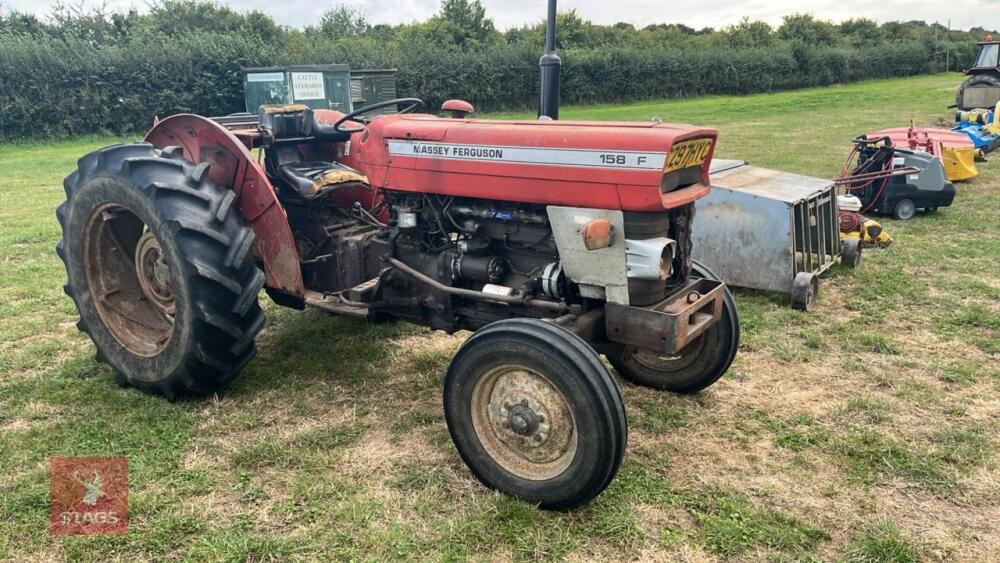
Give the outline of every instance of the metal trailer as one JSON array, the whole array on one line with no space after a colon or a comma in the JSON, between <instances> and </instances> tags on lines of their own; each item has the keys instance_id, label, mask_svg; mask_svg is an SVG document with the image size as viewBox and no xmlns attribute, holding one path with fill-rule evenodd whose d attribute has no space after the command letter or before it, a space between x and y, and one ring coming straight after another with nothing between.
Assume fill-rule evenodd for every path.
<instances>
[{"instance_id":1,"label":"metal trailer","mask_svg":"<svg viewBox=\"0 0 1000 563\"><path fill-rule=\"evenodd\" d=\"M831 267L844 252L846 265L856 265L860 257L860 245L851 244L849 250L841 247L836 185L831 181L752 166L745 161L715 160L711 166L710 174L713 188L710 195L697 202L693 233L694 258L715 272L726 283L736 286L791 294L794 308L810 309L818 297L820 275Z\"/></svg>"}]
</instances>

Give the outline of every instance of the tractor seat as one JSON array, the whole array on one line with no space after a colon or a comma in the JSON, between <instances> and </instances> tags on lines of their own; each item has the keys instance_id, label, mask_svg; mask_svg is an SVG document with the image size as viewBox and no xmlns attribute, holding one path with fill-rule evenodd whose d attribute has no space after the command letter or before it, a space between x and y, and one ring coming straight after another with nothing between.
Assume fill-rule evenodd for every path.
<instances>
[{"instance_id":1,"label":"tractor seat","mask_svg":"<svg viewBox=\"0 0 1000 563\"><path fill-rule=\"evenodd\" d=\"M299 196L311 200L339 189L352 188L363 188L370 189L370 185L366 176L348 166L338 163L324 162L294 162L277 166L277 171L282 180L288 185L292 187Z\"/></svg>"},{"instance_id":2,"label":"tractor seat","mask_svg":"<svg viewBox=\"0 0 1000 563\"><path fill-rule=\"evenodd\" d=\"M335 130L332 124L327 124L316 121L314 111L304 104L285 104L283 105L261 105L258 110L259 122L259 129L267 134L273 141L278 143L282 141L298 143L309 142L318 142L327 143L348 141L351 133Z\"/></svg>"}]
</instances>

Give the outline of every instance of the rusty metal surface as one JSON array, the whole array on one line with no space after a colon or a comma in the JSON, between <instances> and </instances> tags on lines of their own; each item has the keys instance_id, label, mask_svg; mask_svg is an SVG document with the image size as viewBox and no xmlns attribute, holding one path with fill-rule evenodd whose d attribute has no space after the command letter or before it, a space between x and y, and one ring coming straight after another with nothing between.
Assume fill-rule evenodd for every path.
<instances>
[{"instance_id":1,"label":"rusty metal surface","mask_svg":"<svg viewBox=\"0 0 1000 563\"><path fill-rule=\"evenodd\" d=\"M803 271L819 273L830 267L839 255L839 225L833 181L750 166L742 161L715 161L712 166L711 176L713 187L711 194L696 204L697 211L693 228L693 257L714 271L729 285L789 293L796 274Z\"/></svg>"},{"instance_id":2,"label":"rusty metal surface","mask_svg":"<svg viewBox=\"0 0 1000 563\"><path fill-rule=\"evenodd\" d=\"M210 164L209 176L216 184L234 190L238 196L238 213L254 230L255 238L254 248L264 264L267 286L301 297L305 291L298 254L287 218L264 171L243 143L223 126L207 118L190 114L179 114L157 122L145 137L146 141L161 149L168 146L181 146L186 158L196 163L206 162Z\"/></svg>"},{"instance_id":3,"label":"rusty metal surface","mask_svg":"<svg viewBox=\"0 0 1000 563\"><path fill-rule=\"evenodd\" d=\"M608 302L605 307L607 338L612 341L666 354L676 354L721 318L725 284L710 279L693 280L684 288L665 301L648 308L627 306Z\"/></svg>"},{"instance_id":4,"label":"rusty metal surface","mask_svg":"<svg viewBox=\"0 0 1000 563\"><path fill-rule=\"evenodd\" d=\"M830 180L785 172L749 165L725 167L726 162L731 163L740 161L722 161L722 163L713 163L710 176L713 187L725 188L746 194L792 202L799 200L811 193L825 189L831 185Z\"/></svg>"},{"instance_id":5,"label":"rusty metal surface","mask_svg":"<svg viewBox=\"0 0 1000 563\"><path fill-rule=\"evenodd\" d=\"M545 376L527 367L512 363L498 366L487 373L475 384L472 393L471 416L474 430L482 446L493 460L506 470L523 479L534 481L541 481L557 477L567 469L575 457L580 439L572 409L564 396Z\"/></svg>"}]
</instances>

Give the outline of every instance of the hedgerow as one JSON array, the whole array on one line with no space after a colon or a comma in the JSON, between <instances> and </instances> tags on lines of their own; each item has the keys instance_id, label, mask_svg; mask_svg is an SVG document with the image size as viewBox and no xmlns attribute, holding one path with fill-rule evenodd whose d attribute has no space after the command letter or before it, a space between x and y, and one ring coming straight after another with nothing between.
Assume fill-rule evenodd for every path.
<instances>
[{"instance_id":1,"label":"hedgerow","mask_svg":"<svg viewBox=\"0 0 1000 563\"><path fill-rule=\"evenodd\" d=\"M481 111L524 110L537 104L538 58L537 27L511 30L503 38L489 26L479 26L459 41L437 15L426 22L384 29L351 19L356 36L330 36L345 26L332 19L321 28L298 30L279 27L261 13L238 14L216 6L193 1L161 4L149 14L83 15L46 24L26 16L0 17L0 138L59 136L95 133L123 134L144 130L154 117L183 112L218 115L245 110L240 68L266 65L346 63L355 68L396 68L398 95L421 97L433 108L449 97L467 99ZM954 69L972 61L976 47L972 40L951 42L897 39L854 41L856 35L844 34L840 40L809 41L807 32L778 34L759 22L717 32L650 28L635 30L566 22L564 28L562 101L571 104L611 103L712 94L746 94L944 71L945 50Z\"/></svg>"}]
</instances>

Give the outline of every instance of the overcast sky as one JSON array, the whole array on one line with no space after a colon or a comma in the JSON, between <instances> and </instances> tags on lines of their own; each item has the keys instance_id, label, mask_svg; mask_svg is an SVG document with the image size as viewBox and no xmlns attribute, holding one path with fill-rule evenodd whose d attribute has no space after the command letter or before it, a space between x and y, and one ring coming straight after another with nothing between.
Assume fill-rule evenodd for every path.
<instances>
[{"instance_id":1,"label":"overcast sky","mask_svg":"<svg viewBox=\"0 0 1000 563\"><path fill-rule=\"evenodd\" d=\"M697 28L709 26L718 28L735 23L745 16L780 24L781 16L796 12L808 12L822 18L837 21L858 17L867 17L880 22L917 19L945 24L951 19L953 27L966 29L973 26L1000 27L1000 0L700 0L692 2L678 2L663 0L562 0L559 4L560 10L576 9L582 17L601 23L624 21L641 27L653 23L681 23ZM373 23L397 23L425 19L437 10L440 0L224 0L225 4L240 10L258 9L270 15L282 24L300 26L315 22L324 11L338 4L345 4L361 8ZM537 21L544 17L546 0L483 0L488 14L501 29ZM0 0L4 12L12 9L46 15L56 0ZM112 9L123 9L131 6L144 7L147 2L132 0L84 0L87 5L105 4Z\"/></svg>"}]
</instances>

